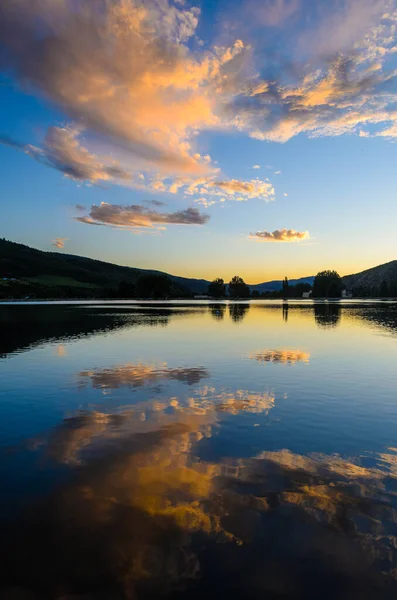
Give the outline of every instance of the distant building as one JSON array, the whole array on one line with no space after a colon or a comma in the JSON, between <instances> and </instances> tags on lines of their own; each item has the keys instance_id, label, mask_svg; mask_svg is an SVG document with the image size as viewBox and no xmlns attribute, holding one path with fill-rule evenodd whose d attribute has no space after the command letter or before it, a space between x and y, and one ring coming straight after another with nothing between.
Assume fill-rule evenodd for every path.
<instances>
[{"instance_id":1,"label":"distant building","mask_svg":"<svg viewBox=\"0 0 397 600\"><path fill-rule=\"evenodd\" d=\"M347 289L343 289L345 290L342 290L342 299L349 299L353 298L353 295L351 291Z\"/></svg>"},{"instance_id":2,"label":"distant building","mask_svg":"<svg viewBox=\"0 0 397 600\"><path fill-rule=\"evenodd\" d=\"M305 292L302 294L302 298L305 299L310 299L312 296L312 291L310 290L309 292Z\"/></svg>"}]
</instances>

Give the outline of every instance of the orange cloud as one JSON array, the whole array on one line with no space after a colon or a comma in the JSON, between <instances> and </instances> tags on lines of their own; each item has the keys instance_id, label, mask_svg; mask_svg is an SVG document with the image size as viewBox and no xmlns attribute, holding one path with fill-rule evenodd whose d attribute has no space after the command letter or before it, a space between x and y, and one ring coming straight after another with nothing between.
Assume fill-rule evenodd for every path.
<instances>
[{"instance_id":1,"label":"orange cloud","mask_svg":"<svg viewBox=\"0 0 397 600\"><path fill-rule=\"evenodd\" d=\"M195 134L202 129L216 127L220 124L216 109L216 90L221 94L231 81L225 70L233 72L233 64L246 49L239 39L229 48L219 48L196 55L189 51L186 43L195 33L200 12L197 8L174 4L165 0L118 0L102 3L100 11L94 3L85 3L84 10L76 10L73 0L53 1L5 0L1 12L0 38L6 50L7 66L20 81L39 90L68 114L79 125L100 137L101 141L141 163L171 172L176 171L193 173L208 172L208 165L199 159L192 145Z\"/></svg>"},{"instance_id":2,"label":"orange cloud","mask_svg":"<svg viewBox=\"0 0 397 600\"><path fill-rule=\"evenodd\" d=\"M123 228L140 228L138 229L159 228L168 224L193 225L202 225L208 222L210 216L202 215L196 208L190 208L170 213L162 213L140 205L114 205L103 202L98 206L92 205L88 216L75 217L76 220L86 224L97 225L104 225Z\"/></svg>"},{"instance_id":3,"label":"orange cloud","mask_svg":"<svg viewBox=\"0 0 397 600\"><path fill-rule=\"evenodd\" d=\"M65 238L59 237L52 240L52 245L60 249L64 248L65 243L68 239L69 238Z\"/></svg>"},{"instance_id":4,"label":"orange cloud","mask_svg":"<svg viewBox=\"0 0 397 600\"><path fill-rule=\"evenodd\" d=\"M255 233L251 233L249 237L257 241L266 242L293 242L305 240L310 239L309 231L303 232L299 232L292 229L282 229L280 230L276 230L272 232L260 231Z\"/></svg>"},{"instance_id":5,"label":"orange cloud","mask_svg":"<svg viewBox=\"0 0 397 600\"><path fill-rule=\"evenodd\" d=\"M287 68L281 63L271 79L262 76L269 57L259 51L255 55L255 39L250 46L238 38L227 47L214 46L191 51L200 16L199 9L171 0L117 0L101 3L101 10L92 2L84 2L84 10L76 10L75 0L3 0L0 9L0 38L5 68L28 90L38 90L70 118L71 126L50 128L42 146L19 144L3 137L0 142L23 150L35 159L58 169L67 176L80 181L124 183L165 191L202 194L209 189L236 199L274 196L271 184L219 179L208 155L202 156L197 150L197 135L206 130L242 131L257 139L284 142L297 135L334 136L348 133L367 134L368 125L379 125L381 136L396 137L397 112L393 109L394 95L388 92L397 72L386 70L386 59L397 50L395 39L397 16L394 0L386 4L380 0L346 0L340 10L325 11L315 33L304 28L304 39L311 59ZM270 0L260 8L254 3L258 24L278 25L299 11L300 3L293 0ZM184 186L177 181L166 184L161 179L165 177L189 176L191 183ZM142 171L152 176L141 179ZM87 142L80 142L85 132Z\"/></svg>"}]
</instances>

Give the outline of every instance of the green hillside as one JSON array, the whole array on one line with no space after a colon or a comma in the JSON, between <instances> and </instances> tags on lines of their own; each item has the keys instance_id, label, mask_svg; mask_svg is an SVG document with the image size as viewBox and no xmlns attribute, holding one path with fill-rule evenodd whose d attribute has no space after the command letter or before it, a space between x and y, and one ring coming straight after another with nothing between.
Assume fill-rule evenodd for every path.
<instances>
[{"instance_id":1,"label":"green hillside","mask_svg":"<svg viewBox=\"0 0 397 600\"><path fill-rule=\"evenodd\" d=\"M172 281L168 296L173 297L187 297L195 293L202 293L207 290L208 284L205 280L200 280L178 277L166 274L159 271L145 270L121 266L97 260L55 252L45 252L20 244L0 239L0 298L15 297L117 297L120 287L125 291L129 289L145 276L150 275L162 275Z\"/></svg>"}]
</instances>

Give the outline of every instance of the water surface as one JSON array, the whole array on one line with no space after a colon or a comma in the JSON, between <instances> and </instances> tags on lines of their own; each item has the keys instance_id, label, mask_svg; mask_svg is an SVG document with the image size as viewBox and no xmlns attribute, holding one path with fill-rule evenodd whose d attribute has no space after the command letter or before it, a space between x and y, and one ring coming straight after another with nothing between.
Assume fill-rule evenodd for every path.
<instances>
[{"instance_id":1,"label":"water surface","mask_svg":"<svg viewBox=\"0 0 397 600\"><path fill-rule=\"evenodd\" d=\"M393 303L145 303L99 303L0 305L0 357L1 545L4 574L1 588L11 598L203 598L391 598L397 595L397 305Z\"/></svg>"}]
</instances>

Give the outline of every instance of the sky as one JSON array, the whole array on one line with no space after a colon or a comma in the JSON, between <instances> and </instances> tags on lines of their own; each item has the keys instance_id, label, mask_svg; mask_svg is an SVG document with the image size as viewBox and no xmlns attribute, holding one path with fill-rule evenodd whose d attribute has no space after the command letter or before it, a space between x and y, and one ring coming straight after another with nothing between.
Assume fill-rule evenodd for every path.
<instances>
[{"instance_id":1,"label":"sky","mask_svg":"<svg viewBox=\"0 0 397 600\"><path fill-rule=\"evenodd\" d=\"M249 284L275 279L309 276L325 269L335 269L344 276L397 258L397 166L397 0L192 0L2 0L0 6L0 236L41 249L80 255L125 265L161 270L183 276L209 279L240 274Z\"/></svg>"}]
</instances>

